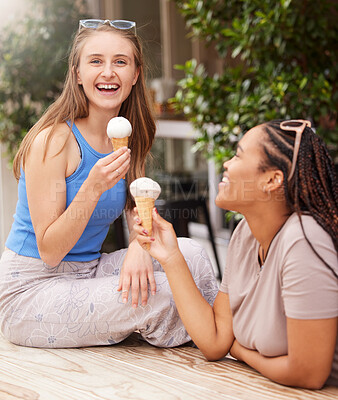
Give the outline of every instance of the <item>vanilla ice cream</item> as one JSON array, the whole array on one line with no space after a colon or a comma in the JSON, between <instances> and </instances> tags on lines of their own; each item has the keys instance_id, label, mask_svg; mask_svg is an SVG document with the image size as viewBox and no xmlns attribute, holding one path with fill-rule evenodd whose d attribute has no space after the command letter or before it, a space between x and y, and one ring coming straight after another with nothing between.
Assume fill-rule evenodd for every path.
<instances>
[{"instance_id":1,"label":"vanilla ice cream","mask_svg":"<svg viewBox=\"0 0 338 400\"><path fill-rule=\"evenodd\" d=\"M110 139L116 138L117 139L127 138L131 135L132 131L132 127L128 119L127 119L123 117L114 117L108 122L107 129L107 134Z\"/></svg>"}]
</instances>

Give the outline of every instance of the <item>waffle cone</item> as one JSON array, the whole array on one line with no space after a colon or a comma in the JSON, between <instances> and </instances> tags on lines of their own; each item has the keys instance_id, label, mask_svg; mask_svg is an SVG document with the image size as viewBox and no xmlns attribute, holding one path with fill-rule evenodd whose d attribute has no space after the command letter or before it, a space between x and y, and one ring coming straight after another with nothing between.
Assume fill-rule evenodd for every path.
<instances>
[{"instance_id":1,"label":"waffle cone","mask_svg":"<svg viewBox=\"0 0 338 400\"><path fill-rule=\"evenodd\" d=\"M121 148L125 146L129 147L128 146L128 141L129 137L127 135L126 137L120 138L111 138L111 142L113 146L113 150L116 151ZM125 179L125 176L123 176L123 179Z\"/></svg>"},{"instance_id":2,"label":"waffle cone","mask_svg":"<svg viewBox=\"0 0 338 400\"><path fill-rule=\"evenodd\" d=\"M155 203L155 199L151 198L139 197L135 197L135 201L139 216L141 219L143 228L148 231L150 237L152 234L152 211L154 207ZM145 248L149 250L151 244L147 244Z\"/></svg>"},{"instance_id":3,"label":"waffle cone","mask_svg":"<svg viewBox=\"0 0 338 400\"><path fill-rule=\"evenodd\" d=\"M120 138L111 138L111 140L113 147L114 151L116 151L122 147L127 146L128 148L128 141L129 137L127 135L126 137Z\"/></svg>"}]
</instances>

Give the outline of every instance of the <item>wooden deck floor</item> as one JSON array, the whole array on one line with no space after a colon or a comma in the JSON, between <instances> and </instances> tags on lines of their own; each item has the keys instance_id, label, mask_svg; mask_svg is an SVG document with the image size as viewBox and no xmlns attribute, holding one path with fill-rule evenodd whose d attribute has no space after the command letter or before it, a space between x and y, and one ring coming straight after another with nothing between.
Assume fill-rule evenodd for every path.
<instances>
[{"instance_id":1,"label":"wooden deck floor","mask_svg":"<svg viewBox=\"0 0 338 400\"><path fill-rule=\"evenodd\" d=\"M9 343L0 335L0 400L18 399L33 400L112 400L116 399L137 400L179 400L219 400L256 400L273 399L284 400L297 399L302 400L313 399L338 400L338 388L326 387L320 391L305 390L289 388L273 383L245 365L227 358L218 362L207 362L198 349L188 346L171 349L156 348L142 341L135 334L121 344L113 346L75 349L40 349L20 347Z\"/></svg>"}]
</instances>

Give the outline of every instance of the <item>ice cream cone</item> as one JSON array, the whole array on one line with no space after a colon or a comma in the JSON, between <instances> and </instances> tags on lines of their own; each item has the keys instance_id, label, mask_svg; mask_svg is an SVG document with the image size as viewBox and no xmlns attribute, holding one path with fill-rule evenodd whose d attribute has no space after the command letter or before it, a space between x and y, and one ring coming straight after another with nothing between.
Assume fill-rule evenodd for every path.
<instances>
[{"instance_id":1,"label":"ice cream cone","mask_svg":"<svg viewBox=\"0 0 338 400\"><path fill-rule=\"evenodd\" d=\"M152 211L154 207L155 203L155 199L150 197L135 197L135 201L139 216L142 221L142 225L144 229L148 231L150 237L152 234ZM146 249L149 250L150 246L150 244L146 244Z\"/></svg>"},{"instance_id":2,"label":"ice cream cone","mask_svg":"<svg viewBox=\"0 0 338 400\"><path fill-rule=\"evenodd\" d=\"M119 116L121 117L114 117L108 122L107 127L107 135L110 139L113 146L113 150L116 151L124 146L128 147L128 139L132 132L132 127L129 121L125 117ZM125 179L125 176L122 178Z\"/></svg>"},{"instance_id":3,"label":"ice cream cone","mask_svg":"<svg viewBox=\"0 0 338 400\"><path fill-rule=\"evenodd\" d=\"M152 236L152 211L155 204L155 200L159 197L161 190L160 185L156 182L149 178L145 177L141 177L133 181L130 185L130 192L133 197L135 201L139 216L141 218L144 229L148 231L149 236ZM148 251L150 248L150 242L145 247Z\"/></svg>"}]
</instances>

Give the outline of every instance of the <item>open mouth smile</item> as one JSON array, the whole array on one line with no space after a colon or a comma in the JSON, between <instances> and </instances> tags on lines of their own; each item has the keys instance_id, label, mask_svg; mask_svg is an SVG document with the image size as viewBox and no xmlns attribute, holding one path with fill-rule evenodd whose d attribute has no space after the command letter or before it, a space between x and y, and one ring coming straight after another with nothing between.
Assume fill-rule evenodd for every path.
<instances>
[{"instance_id":1,"label":"open mouth smile","mask_svg":"<svg viewBox=\"0 0 338 400\"><path fill-rule=\"evenodd\" d=\"M227 176L223 176L221 183L222 182L226 184L229 184L230 182L229 178Z\"/></svg>"},{"instance_id":2,"label":"open mouth smile","mask_svg":"<svg viewBox=\"0 0 338 400\"><path fill-rule=\"evenodd\" d=\"M112 93L117 91L120 87L119 85L115 84L100 84L96 85L96 87L100 92L105 93Z\"/></svg>"}]
</instances>

